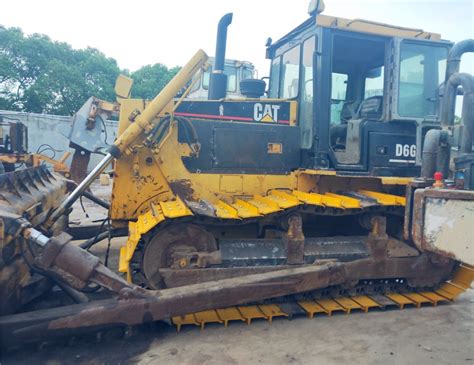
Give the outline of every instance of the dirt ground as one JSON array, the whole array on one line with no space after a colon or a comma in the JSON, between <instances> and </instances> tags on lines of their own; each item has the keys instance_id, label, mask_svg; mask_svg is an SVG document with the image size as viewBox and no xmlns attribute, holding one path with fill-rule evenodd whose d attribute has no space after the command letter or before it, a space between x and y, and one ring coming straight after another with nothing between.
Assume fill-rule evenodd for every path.
<instances>
[{"instance_id":1,"label":"dirt ground","mask_svg":"<svg viewBox=\"0 0 474 365\"><path fill-rule=\"evenodd\" d=\"M256 320L249 326L243 323L232 322L227 329L220 325L207 325L204 331L194 326L185 326L178 334L175 328L164 323L154 324L140 327L129 337L111 334L101 342L96 342L93 335L69 343L30 347L1 354L0 365L13 364L185 364L193 365L214 364L336 364L344 363L359 364L472 364L474 357L474 291L470 290L451 304L434 307L411 308L403 310L372 311L367 314L358 312L349 315L336 314L331 317L322 315L310 320L304 317L298 317L291 320L275 319L272 325L263 320ZM89 219L77 208L72 218L81 221L100 219L105 214L105 210L98 210L84 200ZM117 267L118 249L126 238L117 238L112 241L110 256L110 267ZM104 258L108 242L104 241L94 247L93 252ZM105 198L108 193L108 188L94 189Z\"/></svg>"}]
</instances>

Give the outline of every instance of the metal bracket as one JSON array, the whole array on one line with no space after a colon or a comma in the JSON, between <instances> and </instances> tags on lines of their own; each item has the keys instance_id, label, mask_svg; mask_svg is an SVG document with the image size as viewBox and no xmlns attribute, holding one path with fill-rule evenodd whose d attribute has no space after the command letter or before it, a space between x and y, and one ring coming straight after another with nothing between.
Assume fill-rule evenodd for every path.
<instances>
[{"instance_id":1,"label":"metal bracket","mask_svg":"<svg viewBox=\"0 0 474 365\"><path fill-rule=\"evenodd\" d=\"M283 235L283 241L285 246L287 257L287 262L289 265L304 264L304 247L305 239L302 228L302 220L300 215L293 215L288 218L288 229L287 233Z\"/></svg>"}]
</instances>

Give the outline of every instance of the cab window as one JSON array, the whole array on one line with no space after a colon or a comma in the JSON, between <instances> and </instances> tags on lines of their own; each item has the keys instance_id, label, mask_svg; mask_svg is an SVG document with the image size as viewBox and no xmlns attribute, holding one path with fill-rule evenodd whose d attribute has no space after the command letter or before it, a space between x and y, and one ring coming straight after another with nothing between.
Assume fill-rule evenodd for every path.
<instances>
[{"instance_id":1,"label":"cab window","mask_svg":"<svg viewBox=\"0 0 474 365\"><path fill-rule=\"evenodd\" d=\"M232 66L224 66L224 73L228 76L227 81L227 92L235 93L237 90L237 71L236 67Z\"/></svg>"},{"instance_id":2,"label":"cab window","mask_svg":"<svg viewBox=\"0 0 474 365\"><path fill-rule=\"evenodd\" d=\"M299 81L300 59L300 46L296 46L285 53L282 57L282 67L280 85L280 92L279 94L281 98L294 98L298 96Z\"/></svg>"},{"instance_id":3,"label":"cab window","mask_svg":"<svg viewBox=\"0 0 474 365\"><path fill-rule=\"evenodd\" d=\"M271 98L275 98L275 99L279 97L280 72L281 66L281 57L277 57L272 60L270 75L269 96Z\"/></svg>"},{"instance_id":4,"label":"cab window","mask_svg":"<svg viewBox=\"0 0 474 365\"><path fill-rule=\"evenodd\" d=\"M384 78L383 80L384 71L384 67L383 66L370 69L365 76L364 99L375 96L383 96Z\"/></svg>"},{"instance_id":5,"label":"cab window","mask_svg":"<svg viewBox=\"0 0 474 365\"><path fill-rule=\"evenodd\" d=\"M242 79L253 79L253 73L252 69L245 67L242 74L243 74Z\"/></svg>"},{"instance_id":6,"label":"cab window","mask_svg":"<svg viewBox=\"0 0 474 365\"><path fill-rule=\"evenodd\" d=\"M237 90L237 70L235 67L231 66L224 66L224 74L228 75L227 82L227 92L235 93ZM212 67L210 67L207 71L203 73L202 80L202 85L203 89L207 90L209 88L210 76L211 72L212 74Z\"/></svg>"},{"instance_id":7,"label":"cab window","mask_svg":"<svg viewBox=\"0 0 474 365\"><path fill-rule=\"evenodd\" d=\"M445 46L435 46L424 44L403 41L401 45L400 62L399 99L398 111L400 116L422 118L438 114L436 102L440 85L444 80L444 76L448 51Z\"/></svg>"},{"instance_id":8,"label":"cab window","mask_svg":"<svg viewBox=\"0 0 474 365\"><path fill-rule=\"evenodd\" d=\"M312 145L313 137L313 108L314 98L313 75L313 58L315 47L315 42L316 38L314 37L309 38L303 42L302 56L301 65L302 63L300 88L299 107L299 121L301 137L301 148L309 149Z\"/></svg>"},{"instance_id":9,"label":"cab window","mask_svg":"<svg viewBox=\"0 0 474 365\"><path fill-rule=\"evenodd\" d=\"M346 99L348 74L333 72L331 76L331 82L332 86L331 91L331 110L330 112L331 124L341 124L341 115L342 107Z\"/></svg>"}]
</instances>

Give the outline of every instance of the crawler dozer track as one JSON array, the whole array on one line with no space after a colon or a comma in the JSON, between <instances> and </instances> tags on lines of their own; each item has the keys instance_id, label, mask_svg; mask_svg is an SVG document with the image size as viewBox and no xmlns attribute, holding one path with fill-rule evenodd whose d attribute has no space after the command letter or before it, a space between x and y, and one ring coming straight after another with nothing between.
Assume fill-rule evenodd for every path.
<instances>
[{"instance_id":1,"label":"crawler dozer track","mask_svg":"<svg viewBox=\"0 0 474 365\"><path fill-rule=\"evenodd\" d=\"M333 313L338 312L349 314L356 312L362 312L367 313L372 310L380 309L384 310L392 307L401 309L410 308L420 308L424 306L436 306L440 303L449 303L453 301L461 294L471 287L471 283L474 279L474 267L462 264L455 271L451 280L442 283L437 289L421 291L410 291L399 293L382 293L366 295L357 295L351 296L300 300L296 299L290 301L270 303L272 302L243 306L236 306L187 314L182 316L172 317L172 321L178 332L186 325L197 326L203 330L208 323L218 323L227 327L230 322L244 322L250 325L254 319L265 319L271 324L274 318L291 318L297 315L306 315L310 320L321 315L332 316Z\"/></svg>"},{"instance_id":2,"label":"crawler dozer track","mask_svg":"<svg viewBox=\"0 0 474 365\"><path fill-rule=\"evenodd\" d=\"M365 190L318 194L294 190L273 189L264 196L256 195L250 199L235 196L233 204L220 200L213 204L206 202L200 204L184 201L179 198L154 205L147 213L139 216L137 221L129 224L130 233L127 245L122 248L120 271L129 273L129 280L139 285L153 288L174 287L175 283L153 282L152 276L159 270L173 267L183 269L192 267L192 257L180 256L176 246L183 246L186 251L202 251L206 255L218 250L219 263L211 267L243 267L287 264L285 240L289 217L296 216L301 217L302 225L299 240L306 240L306 252L300 264L311 264L318 259L335 259L345 261L369 256L364 240L370 228L370 217L385 216L393 233L403 225L405 198L397 195ZM407 245L404 252L409 256L419 253ZM179 285L197 283L196 277L191 277L188 282L180 281ZM147 268L147 256L152 264L157 270ZM131 257L129 267L123 259ZM178 238L186 243L176 243ZM200 262L199 267L208 267ZM268 239L267 228L271 231ZM213 276L214 281L220 277Z\"/></svg>"},{"instance_id":3,"label":"crawler dozer track","mask_svg":"<svg viewBox=\"0 0 474 365\"><path fill-rule=\"evenodd\" d=\"M220 201L213 205L213 216L200 214L198 210L180 200L161 204L131 225L135 234L140 240L132 260L132 277L135 283L146 286L150 284L147 280L144 265L144 259L148 246L156 244L152 238L167 230L173 235L182 234L186 226L192 224L210 232L217 226L224 230L234 225L221 225L226 222L244 226L248 224L259 224L276 225L287 217L296 215L303 216L308 225L315 219L343 217L357 225L366 218L377 216L384 221L392 219L400 229L406 198L396 195L364 190L322 194L294 191L272 190L265 196L259 196L246 200L236 199L231 205ZM199 326L202 330L209 323L219 323L227 326L231 321L250 323L255 319L264 319L270 322L275 318L305 315L309 318L320 315L331 315L336 312L351 313L357 311L367 312L372 309L418 307L452 301L469 287L474 278L474 269L470 266L463 264L451 271L447 277L437 276L431 281L421 280L418 284L404 278L382 277L378 279L362 280L350 287L333 286L312 292L245 305L213 309L171 317L178 331L185 325ZM152 287L173 287L261 272L287 268L284 244L277 239L216 239L219 243L221 258L219 265L201 268L189 267L190 261L185 261L183 265L171 265L154 272L160 276L161 284L151 283ZM320 260L335 260L350 261L354 259L373 256L374 252L368 246L368 236L306 237L304 264L309 265ZM385 255L411 258L420 254L414 247L385 235L382 239L388 242ZM168 217L170 205L176 211L187 212L186 216L180 219ZM145 223L152 224L158 219L162 221L153 229L140 234L140 227L146 227ZM254 256L247 267L242 257L260 254L263 258ZM192 231L188 238L196 238L200 231ZM235 254L232 258L228 257L227 252ZM164 250L168 247L159 240ZM338 226L338 231L344 231L344 227ZM385 227L378 234L384 235ZM214 243L212 247L216 249L218 245ZM272 257L270 250L276 252ZM218 209L227 209L224 213ZM245 253L239 254L239 249Z\"/></svg>"}]
</instances>

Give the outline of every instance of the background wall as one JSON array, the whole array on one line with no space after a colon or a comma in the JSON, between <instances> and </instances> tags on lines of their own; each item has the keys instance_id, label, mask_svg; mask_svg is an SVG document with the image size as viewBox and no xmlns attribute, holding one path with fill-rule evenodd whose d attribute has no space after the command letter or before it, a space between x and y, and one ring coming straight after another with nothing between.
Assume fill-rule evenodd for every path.
<instances>
[{"instance_id":1,"label":"background wall","mask_svg":"<svg viewBox=\"0 0 474 365\"><path fill-rule=\"evenodd\" d=\"M0 117L2 117L4 122L17 121L24 123L28 129L28 151L34 153L38 151L43 144L47 144L57 150L56 154L49 150L44 152L45 155L58 159L62 156L65 151L69 151L73 153L73 149L69 147L69 141L67 137L69 134L73 119L71 116L62 116L42 114L8 111L0 110ZM110 145L115 140L117 131L117 122L108 120L105 122L107 133L107 141ZM99 162L102 156L98 154L92 154L89 166L89 170ZM69 165L71 161L71 155L67 161Z\"/></svg>"}]
</instances>

